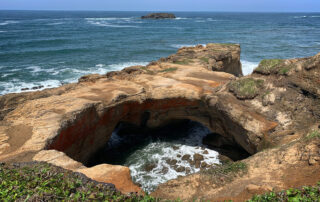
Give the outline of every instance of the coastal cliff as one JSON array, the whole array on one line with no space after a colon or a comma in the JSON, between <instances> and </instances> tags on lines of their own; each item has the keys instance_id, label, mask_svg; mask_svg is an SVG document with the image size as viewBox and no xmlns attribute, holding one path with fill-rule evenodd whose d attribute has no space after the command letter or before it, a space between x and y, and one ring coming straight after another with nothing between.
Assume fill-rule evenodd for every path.
<instances>
[{"instance_id":1,"label":"coastal cliff","mask_svg":"<svg viewBox=\"0 0 320 202\"><path fill-rule=\"evenodd\" d=\"M129 123L140 127L157 128L175 120L187 119L199 122L209 128L214 135L232 147L240 147L252 156L242 161L246 171L232 177L203 173L199 173L176 179L162 185L151 195L166 199L186 199L201 198L211 200L223 200L232 199L240 201L247 199L255 194L268 191L272 188L278 189L313 184L320 180L319 132L320 110L320 54L309 58L282 60L263 60L251 76L242 77L240 58L240 46L232 44L210 44L206 45L179 49L177 53L144 66L133 66L117 72L110 72L105 75L88 75L80 78L78 83L65 85L59 88L36 92L4 95L0 97L0 161L11 162L42 161L81 173L100 182L113 183L122 193L137 192L143 193L141 189L131 181L129 168L104 164L89 168L84 166L92 156L107 143L117 125L122 122ZM207 140L208 146L221 147L214 141Z\"/></svg>"}]
</instances>

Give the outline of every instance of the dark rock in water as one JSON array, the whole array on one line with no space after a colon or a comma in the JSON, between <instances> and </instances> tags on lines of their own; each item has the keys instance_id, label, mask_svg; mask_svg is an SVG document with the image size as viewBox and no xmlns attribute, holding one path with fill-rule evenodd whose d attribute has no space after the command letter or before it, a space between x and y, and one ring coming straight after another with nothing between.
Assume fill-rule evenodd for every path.
<instances>
[{"instance_id":1,"label":"dark rock in water","mask_svg":"<svg viewBox=\"0 0 320 202\"><path fill-rule=\"evenodd\" d=\"M163 167L163 169L161 171L162 174L167 174L169 170L168 167Z\"/></svg>"},{"instance_id":2,"label":"dark rock in water","mask_svg":"<svg viewBox=\"0 0 320 202\"><path fill-rule=\"evenodd\" d=\"M177 17L173 14L169 13L152 13L145 16L142 16L141 19L173 19Z\"/></svg>"},{"instance_id":3,"label":"dark rock in water","mask_svg":"<svg viewBox=\"0 0 320 202\"><path fill-rule=\"evenodd\" d=\"M183 156L182 159L183 160L184 160L188 161L189 160L191 156L187 154Z\"/></svg>"},{"instance_id":4,"label":"dark rock in water","mask_svg":"<svg viewBox=\"0 0 320 202\"><path fill-rule=\"evenodd\" d=\"M22 88L21 91L31 90L29 88Z\"/></svg>"},{"instance_id":5,"label":"dark rock in water","mask_svg":"<svg viewBox=\"0 0 320 202\"><path fill-rule=\"evenodd\" d=\"M32 90L35 90L40 89L44 87L45 86L42 85L38 86L32 87Z\"/></svg>"},{"instance_id":6,"label":"dark rock in water","mask_svg":"<svg viewBox=\"0 0 320 202\"><path fill-rule=\"evenodd\" d=\"M173 150L178 150L180 148L177 146L172 146Z\"/></svg>"},{"instance_id":7,"label":"dark rock in water","mask_svg":"<svg viewBox=\"0 0 320 202\"><path fill-rule=\"evenodd\" d=\"M170 165L171 166L173 166L177 164L177 160L173 159L169 159L165 161L167 162L166 163Z\"/></svg>"},{"instance_id":8,"label":"dark rock in water","mask_svg":"<svg viewBox=\"0 0 320 202\"><path fill-rule=\"evenodd\" d=\"M206 168L210 166L205 162L202 162L200 166L202 167L200 168Z\"/></svg>"},{"instance_id":9,"label":"dark rock in water","mask_svg":"<svg viewBox=\"0 0 320 202\"><path fill-rule=\"evenodd\" d=\"M200 168L201 162L202 161L195 161L195 166L196 168Z\"/></svg>"},{"instance_id":10,"label":"dark rock in water","mask_svg":"<svg viewBox=\"0 0 320 202\"><path fill-rule=\"evenodd\" d=\"M203 155L197 153L193 155L194 162L195 161L200 161L204 160L204 159Z\"/></svg>"},{"instance_id":11,"label":"dark rock in water","mask_svg":"<svg viewBox=\"0 0 320 202\"><path fill-rule=\"evenodd\" d=\"M187 169L185 167L181 166L178 167L174 169L178 172L183 172Z\"/></svg>"},{"instance_id":12,"label":"dark rock in water","mask_svg":"<svg viewBox=\"0 0 320 202\"><path fill-rule=\"evenodd\" d=\"M153 169L157 167L157 165L155 164L146 164L144 167L145 171L149 172L153 170Z\"/></svg>"}]
</instances>

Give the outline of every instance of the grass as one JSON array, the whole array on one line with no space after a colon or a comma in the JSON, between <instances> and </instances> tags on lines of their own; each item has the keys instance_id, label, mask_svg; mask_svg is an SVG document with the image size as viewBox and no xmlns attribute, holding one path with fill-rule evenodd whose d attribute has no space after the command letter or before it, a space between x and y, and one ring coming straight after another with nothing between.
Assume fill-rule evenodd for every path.
<instances>
[{"instance_id":1,"label":"grass","mask_svg":"<svg viewBox=\"0 0 320 202\"><path fill-rule=\"evenodd\" d=\"M316 139L320 139L320 131L318 130L313 130L312 132L308 133L306 137L304 138L307 140L312 140L318 138Z\"/></svg>"},{"instance_id":2,"label":"grass","mask_svg":"<svg viewBox=\"0 0 320 202\"><path fill-rule=\"evenodd\" d=\"M220 180L223 179L223 182L231 182L233 178L237 176L242 174L247 173L247 164L243 162L228 162L228 163L216 166L207 170L201 171L201 173L206 179L210 179L211 183L222 184Z\"/></svg>"},{"instance_id":3,"label":"grass","mask_svg":"<svg viewBox=\"0 0 320 202\"><path fill-rule=\"evenodd\" d=\"M205 57L203 57L199 59L201 60L201 61L207 64L209 64L209 58Z\"/></svg>"},{"instance_id":4,"label":"grass","mask_svg":"<svg viewBox=\"0 0 320 202\"><path fill-rule=\"evenodd\" d=\"M149 74L154 74L154 72L150 70L145 66L141 67L141 69L145 71Z\"/></svg>"},{"instance_id":5,"label":"grass","mask_svg":"<svg viewBox=\"0 0 320 202\"><path fill-rule=\"evenodd\" d=\"M12 165L11 166L0 164L0 201L81 201L140 201L156 201L158 200L149 196L139 196L134 194L128 195L123 195L115 189L113 185L104 183L100 183L93 181L81 174L72 172L46 163L31 163L27 164L22 164L18 166Z\"/></svg>"},{"instance_id":6,"label":"grass","mask_svg":"<svg viewBox=\"0 0 320 202\"><path fill-rule=\"evenodd\" d=\"M174 64L187 65L191 63L192 61L188 59L185 59L181 60L173 61Z\"/></svg>"},{"instance_id":7,"label":"grass","mask_svg":"<svg viewBox=\"0 0 320 202\"><path fill-rule=\"evenodd\" d=\"M264 81L259 79L248 78L244 78L234 81L232 81L229 85L229 90L234 93L235 96L240 99L252 99L255 97L259 94L259 92L263 86Z\"/></svg>"},{"instance_id":8,"label":"grass","mask_svg":"<svg viewBox=\"0 0 320 202\"><path fill-rule=\"evenodd\" d=\"M268 75L276 71L277 71L277 67L284 61L280 59L264 59L266 60L262 60L259 65L254 71L255 72ZM283 71L285 71L284 69Z\"/></svg>"},{"instance_id":9,"label":"grass","mask_svg":"<svg viewBox=\"0 0 320 202\"><path fill-rule=\"evenodd\" d=\"M295 65L293 64L289 64L291 65L287 65L280 68L278 72L280 75L288 75L288 73L289 73L291 69L295 68Z\"/></svg>"},{"instance_id":10,"label":"grass","mask_svg":"<svg viewBox=\"0 0 320 202\"><path fill-rule=\"evenodd\" d=\"M179 68L173 67L169 67L171 68L166 68L166 69L159 71L162 72L172 72L177 70Z\"/></svg>"},{"instance_id":11,"label":"grass","mask_svg":"<svg viewBox=\"0 0 320 202\"><path fill-rule=\"evenodd\" d=\"M320 182L318 182L317 186L311 187L312 186L307 186L303 187L300 189L293 189L293 188L279 192L272 192L261 195L257 195L255 196L251 199L246 202L274 202L278 201L299 202L309 202L320 201Z\"/></svg>"}]
</instances>

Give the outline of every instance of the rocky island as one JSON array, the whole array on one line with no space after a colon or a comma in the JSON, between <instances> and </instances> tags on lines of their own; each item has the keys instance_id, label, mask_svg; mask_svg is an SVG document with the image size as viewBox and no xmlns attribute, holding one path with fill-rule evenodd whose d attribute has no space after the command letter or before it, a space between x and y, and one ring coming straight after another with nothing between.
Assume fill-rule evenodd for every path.
<instances>
[{"instance_id":1,"label":"rocky island","mask_svg":"<svg viewBox=\"0 0 320 202\"><path fill-rule=\"evenodd\" d=\"M320 53L312 57L292 59L273 59L263 60L251 75L243 77L240 59L240 46L236 44L209 44L179 49L177 53L144 66L135 66L126 68L121 71L110 72L105 75L89 75L81 77L78 83L68 84L58 88L34 92L15 94L8 94L0 97L0 162L10 163L25 162L44 162L74 172L81 173L95 181L114 184L116 189L124 193L136 192L143 193L140 187L132 182L129 167L104 164L97 165L89 168L85 166L95 153L107 143L118 123L123 122L146 128L157 128L176 120L186 119L196 121L208 127L212 132L205 141L209 148L226 148L231 151L239 147L250 156L235 163L230 160L226 164L213 166L206 170L170 181L159 186L152 196L170 200L179 198L185 200L199 199L217 201L231 200L244 201L258 194L309 185L316 185L320 177Z\"/></svg>"},{"instance_id":2,"label":"rocky island","mask_svg":"<svg viewBox=\"0 0 320 202\"><path fill-rule=\"evenodd\" d=\"M152 13L145 16L142 16L141 19L173 19L177 17L173 14L169 13Z\"/></svg>"}]
</instances>

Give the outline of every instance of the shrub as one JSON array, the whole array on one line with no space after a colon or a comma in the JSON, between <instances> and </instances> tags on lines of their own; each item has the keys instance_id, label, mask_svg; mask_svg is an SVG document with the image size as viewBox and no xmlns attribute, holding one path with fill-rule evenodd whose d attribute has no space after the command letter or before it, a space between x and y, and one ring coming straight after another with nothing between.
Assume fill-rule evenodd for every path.
<instances>
[{"instance_id":1,"label":"shrub","mask_svg":"<svg viewBox=\"0 0 320 202\"><path fill-rule=\"evenodd\" d=\"M254 71L254 72L263 74L268 75L276 71L277 67L281 64L282 64L283 60L279 59L265 59L261 61L259 65Z\"/></svg>"},{"instance_id":2,"label":"shrub","mask_svg":"<svg viewBox=\"0 0 320 202\"><path fill-rule=\"evenodd\" d=\"M243 78L235 81L230 82L229 86L229 90L234 93L235 96L240 99L252 99L258 95L259 93L259 92L263 86L264 81L260 79L247 78Z\"/></svg>"}]
</instances>

